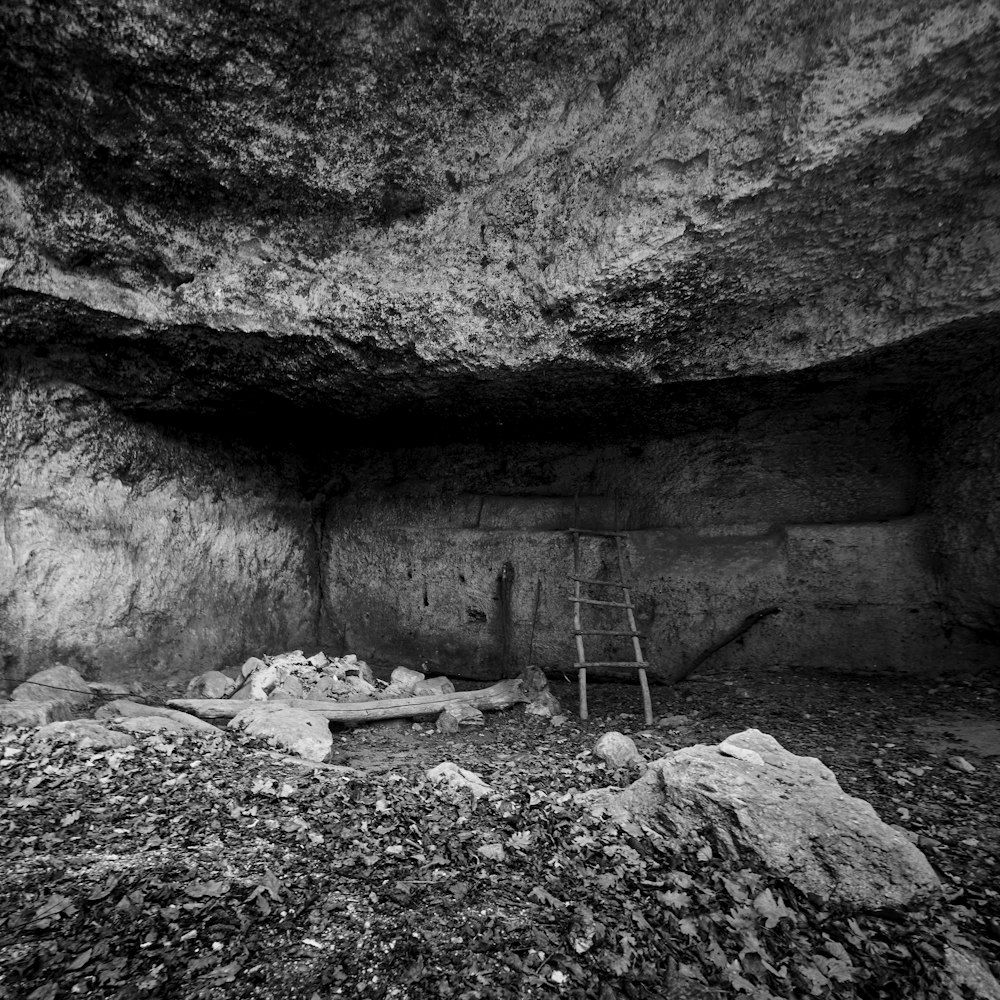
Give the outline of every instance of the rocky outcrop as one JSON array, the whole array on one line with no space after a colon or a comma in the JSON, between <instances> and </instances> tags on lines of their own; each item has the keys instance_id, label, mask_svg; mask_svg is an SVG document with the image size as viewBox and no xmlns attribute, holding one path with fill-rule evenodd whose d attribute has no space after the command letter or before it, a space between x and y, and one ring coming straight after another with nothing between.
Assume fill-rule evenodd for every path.
<instances>
[{"instance_id":1,"label":"rocky outcrop","mask_svg":"<svg viewBox=\"0 0 1000 1000\"><path fill-rule=\"evenodd\" d=\"M609 789L581 794L580 799L591 810L630 823L652 820L681 846L718 852L733 861L742 861L789 880L802 891L841 906L869 910L904 906L938 896L941 884L925 857L898 831L881 821L869 803L844 793L832 772L816 758L800 757L785 750L773 737L753 729L733 735L717 746L699 745L682 749L650 764L645 775L624 791Z\"/></svg>"},{"instance_id":2,"label":"rocky outcrop","mask_svg":"<svg viewBox=\"0 0 1000 1000\"><path fill-rule=\"evenodd\" d=\"M955 322L996 322L999 288L995 194L1000 23L993 3L798 3L782 0L718 11L700 4L629 4L597 12L590 3L564 0L528 13L520 3L398 8L375 0L323 13L266 2L249 18L222 2L179 0L139 9L119 0L99 8L75 1L44 13L28 2L9 3L2 14L5 101L2 116L2 341L47 354L47 365L139 409L255 412L248 388L366 422L411 408L438 422L462 414L461 434L571 411L589 425L602 398L621 411L623 394L586 391L799 370L933 332ZM393 431L422 433L421 421Z\"/></svg>"},{"instance_id":3,"label":"rocky outcrop","mask_svg":"<svg viewBox=\"0 0 1000 1000\"><path fill-rule=\"evenodd\" d=\"M285 648L312 640L318 622L310 511L287 459L268 461L261 455L216 443L206 447L124 419L87 391L67 383L35 382L10 375L0 392L0 650L5 676L15 681L58 660L72 665L87 677L191 675L191 664L223 665L261 647Z\"/></svg>"},{"instance_id":4,"label":"rocky outcrop","mask_svg":"<svg viewBox=\"0 0 1000 1000\"><path fill-rule=\"evenodd\" d=\"M641 617L657 667L669 675L758 606L785 608L747 640L746 662L896 670L996 664L998 646L996 448L998 403L989 383L965 386L965 374L990 371L1000 316L1000 227L998 223L1000 20L995 3L761 0L751 5L583 2L402 5L376 0L319 8L265 0L248 12L223 0L38 4L16 0L0 10L0 654L8 681L61 658L86 674L194 672L238 662L249 650L315 644L459 675L499 674L495 570L513 556L523 581L560 561L558 537L581 493L593 497L583 514L608 523L623 505L633 528L658 532L634 543ZM538 662L563 664L565 629L555 614ZM484 451L429 456L412 445L480 439ZM569 454L533 453L522 442L571 441ZM522 594L512 620L527 629L531 600Z\"/></svg>"}]
</instances>

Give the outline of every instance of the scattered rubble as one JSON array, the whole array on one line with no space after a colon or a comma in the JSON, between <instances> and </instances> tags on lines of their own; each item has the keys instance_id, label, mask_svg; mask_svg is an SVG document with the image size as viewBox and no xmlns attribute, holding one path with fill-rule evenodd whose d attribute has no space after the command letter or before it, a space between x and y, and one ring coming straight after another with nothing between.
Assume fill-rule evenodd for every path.
<instances>
[{"instance_id":1,"label":"scattered rubble","mask_svg":"<svg viewBox=\"0 0 1000 1000\"><path fill-rule=\"evenodd\" d=\"M529 700L520 679L508 679L485 689L457 692L447 676L430 677L402 666L393 671L390 682L377 679L368 665L353 654L332 658L321 652L307 658L300 649L271 656L248 658L241 666L228 671L208 670L191 678L186 687L187 698L172 700L166 707L118 696L95 711L97 720L110 721L127 733L220 732L211 720L230 720L228 728L264 738L285 750L313 761L324 761L331 749L330 720L353 726L424 718L437 720L438 731L454 732L484 724L483 710L501 710ZM70 722L97 692L120 695L129 690L121 685L89 684L70 667L56 666L27 679L15 692L16 701L0 705L0 724L38 727L57 721ZM529 680L533 697L543 699L548 692L544 676L538 671Z\"/></svg>"}]
</instances>

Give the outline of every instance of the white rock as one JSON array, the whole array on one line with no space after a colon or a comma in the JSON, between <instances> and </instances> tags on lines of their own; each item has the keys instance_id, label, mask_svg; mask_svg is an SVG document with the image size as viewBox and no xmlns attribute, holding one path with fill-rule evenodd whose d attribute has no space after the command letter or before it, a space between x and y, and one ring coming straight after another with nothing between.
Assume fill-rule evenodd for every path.
<instances>
[{"instance_id":1,"label":"white rock","mask_svg":"<svg viewBox=\"0 0 1000 1000\"><path fill-rule=\"evenodd\" d=\"M235 690L236 684L233 680L218 670L210 670L196 676L188 683L185 694L185 698L214 699L221 699L226 697Z\"/></svg>"},{"instance_id":2,"label":"white rock","mask_svg":"<svg viewBox=\"0 0 1000 1000\"><path fill-rule=\"evenodd\" d=\"M390 676L390 683L407 693L411 692L413 688L416 684L425 680L425 675L417 671L402 667L397 667L392 672Z\"/></svg>"},{"instance_id":3,"label":"white rock","mask_svg":"<svg viewBox=\"0 0 1000 1000\"><path fill-rule=\"evenodd\" d=\"M868 802L845 794L831 771L819 759L790 754L772 737L753 729L728 737L725 744L754 751L766 766L752 766L721 753L718 746L699 745L680 750L650 764L644 776L625 790L607 789L580 794L576 800L596 813L633 823L651 818L679 844L702 843L707 830L715 853L790 881L801 890L839 905L860 910L901 907L939 895L940 883L923 854L906 837L883 822Z\"/></svg>"},{"instance_id":4,"label":"white rock","mask_svg":"<svg viewBox=\"0 0 1000 1000\"><path fill-rule=\"evenodd\" d=\"M76 705L87 705L93 696L90 686L74 668L63 665L56 665L36 673L14 689L11 697L14 702L40 702L57 700Z\"/></svg>"},{"instance_id":5,"label":"white rock","mask_svg":"<svg viewBox=\"0 0 1000 1000\"><path fill-rule=\"evenodd\" d=\"M250 657L243 664L240 671L244 679L247 678L257 670L265 666L264 661L256 657Z\"/></svg>"},{"instance_id":6,"label":"white rock","mask_svg":"<svg viewBox=\"0 0 1000 1000\"><path fill-rule=\"evenodd\" d=\"M493 789L483 781L482 777L474 772L467 771L451 761L446 761L430 769L426 773L427 779L436 784L444 783L458 789L468 789L475 800L489 794Z\"/></svg>"},{"instance_id":7,"label":"white rock","mask_svg":"<svg viewBox=\"0 0 1000 1000\"><path fill-rule=\"evenodd\" d=\"M634 763L643 763L644 759L633 740L623 734L614 731L603 734L594 747L593 753L613 767L618 768L627 766Z\"/></svg>"},{"instance_id":8,"label":"white rock","mask_svg":"<svg viewBox=\"0 0 1000 1000\"><path fill-rule=\"evenodd\" d=\"M264 739L278 747L303 758L322 762L332 750L333 741L328 722L315 714L277 702L250 704L228 722L228 728L245 732L249 735Z\"/></svg>"},{"instance_id":9,"label":"white rock","mask_svg":"<svg viewBox=\"0 0 1000 1000\"><path fill-rule=\"evenodd\" d=\"M417 682L412 688L412 693L415 697L420 696L439 695L453 693L455 689L454 685L447 677L439 676Z\"/></svg>"}]
</instances>

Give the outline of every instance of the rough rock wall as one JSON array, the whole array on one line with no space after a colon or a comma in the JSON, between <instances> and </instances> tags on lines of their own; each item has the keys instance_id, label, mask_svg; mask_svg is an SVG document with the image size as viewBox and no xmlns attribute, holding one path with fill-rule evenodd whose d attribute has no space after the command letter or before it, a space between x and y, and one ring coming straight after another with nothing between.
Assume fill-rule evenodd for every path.
<instances>
[{"instance_id":1,"label":"rough rock wall","mask_svg":"<svg viewBox=\"0 0 1000 1000\"><path fill-rule=\"evenodd\" d=\"M587 422L615 373L628 373L631 387L803 368L923 335L954 321L997 316L1000 17L992 0L940 4L937 0L754 0L748 3L644 2L596 7L587 0L327 4L266 1L248 8L231 0L41 4L18 0L0 11L4 100L0 113L0 333L10 345L45 344L52 362L131 406L163 409L243 406L248 388L360 418L403 413L487 428L502 413L528 421L573 409L576 422ZM130 380L102 360L114 346L127 354Z\"/></svg>"},{"instance_id":2,"label":"rough rock wall","mask_svg":"<svg viewBox=\"0 0 1000 1000\"><path fill-rule=\"evenodd\" d=\"M553 445L363 453L345 464L341 493L328 504L324 541L324 593L331 635L376 661L422 663L449 672L492 675L500 670L505 627L498 582L505 561L516 568L512 610L514 656L523 664L528 656L537 580L543 583L532 659L547 666L566 668L576 660L571 634L571 547L564 529L579 519L586 526L627 526L626 560L648 657L658 670L669 675L754 611L777 605L783 609L720 658L746 667L810 664L836 670L935 669L955 660L942 629L939 595L931 566L928 516L913 517L919 485L905 399L873 402L861 395L847 407L843 390L796 410L752 414L733 426L675 439L599 449ZM606 542L583 540L583 576L615 578L614 549ZM592 659L621 659L630 650L591 638L587 650ZM589 614L592 627L621 628L622 618Z\"/></svg>"},{"instance_id":3,"label":"rough rock wall","mask_svg":"<svg viewBox=\"0 0 1000 1000\"><path fill-rule=\"evenodd\" d=\"M942 381L928 414L926 428L927 453L923 503L935 514L936 527L933 543L935 562L949 624L976 631L1000 645L1000 355L993 354L971 371L961 370Z\"/></svg>"},{"instance_id":4,"label":"rough rock wall","mask_svg":"<svg viewBox=\"0 0 1000 1000\"><path fill-rule=\"evenodd\" d=\"M235 449L176 440L164 432L122 418L89 393L71 384L36 380L5 371L0 392L0 654L6 683L57 661L73 664L91 678L120 676L147 679L223 666L251 653L288 648L314 641L317 617L314 541L310 505L301 500L293 468Z\"/></svg>"}]
</instances>

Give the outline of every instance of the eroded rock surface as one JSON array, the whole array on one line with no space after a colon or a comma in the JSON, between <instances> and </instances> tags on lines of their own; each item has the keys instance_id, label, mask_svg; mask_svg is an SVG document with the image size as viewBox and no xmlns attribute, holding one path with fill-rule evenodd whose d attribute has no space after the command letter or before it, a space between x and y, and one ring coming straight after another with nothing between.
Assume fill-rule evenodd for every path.
<instances>
[{"instance_id":1,"label":"eroded rock surface","mask_svg":"<svg viewBox=\"0 0 1000 1000\"><path fill-rule=\"evenodd\" d=\"M90 677L125 672L167 674L235 663L250 650L313 642L454 675L497 676L532 616L529 595L514 593L514 646L501 644L494 605L496 567L515 556L523 580L566 557L558 537L581 493L595 494L586 516L610 525L621 493L630 528L657 532L631 543L654 670L676 671L750 611L777 604L786 610L747 640L751 662L816 663L831 669L969 669L996 664L1000 617L997 412L994 345L999 327L1000 19L994 2L760 0L752 5L547 3L292 5L266 0L249 12L225 0L38 4L13 0L0 11L0 646L5 677L15 681L60 656ZM565 627L552 611L538 641L546 665L566 661ZM414 444L479 440L486 455L406 456ZM523 441L575 441L575 454L492 454ZM511 545L502 531L540 531Z\"/></svg>"},{"instance_id":2,"label":"eroded rock surface","mask_svg":"<svg viewBox=\"0 0 1000 1000\"><path fill-rule=\"evenodd\" d=\"M5 99L2 115L2 337L9 345L45 346L51 365L138 408L251 409L248 386L292 401L305 394L347 417L389 416L408 404L440 419L461 413L467 432L488 428L501 410L522 420L570 406L579 419L594 419L595 397L582 393L618 375L633 389L680 381L800 369L915 337L951 323L996 319L999 257L996 219L998 18L994 3L801 3L777 0L719 11L696 3L620 5L598 12L588 3L397 6L376 0L326 11L266 2L250 16L221 0L134 6L120 0L97 8L75 1L44 12L25 1L4 6Z\"/></svg>"}]
</instances>

